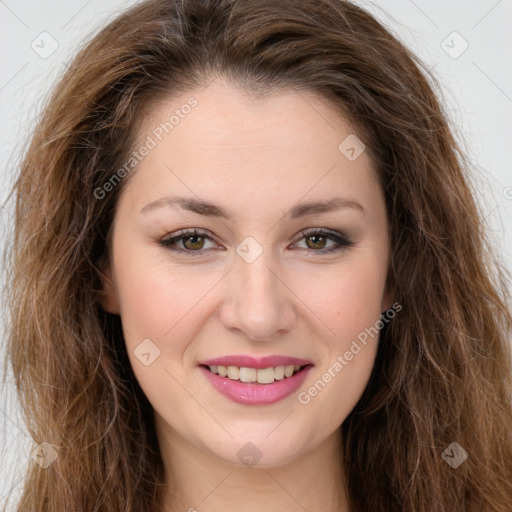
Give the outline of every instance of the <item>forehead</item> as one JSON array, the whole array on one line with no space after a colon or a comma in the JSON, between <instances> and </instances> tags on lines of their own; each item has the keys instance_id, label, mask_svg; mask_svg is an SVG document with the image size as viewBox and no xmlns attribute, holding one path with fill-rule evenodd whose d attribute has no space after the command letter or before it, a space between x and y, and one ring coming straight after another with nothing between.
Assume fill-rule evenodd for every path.
<instances>
[{"instance_id":1,"label":"forehead","mask_svg":"<svg viewBox=\"0 0 512 512\"><path fill-rule=\"evenodd\" d=\"M304 150L310 149L313 139L317 146L321 144L320 149L337 146L340 138L354 132L348 121L335 114L333 104L313 91L302 91L292 88L280 89L264 96L252 97L229 82L216 80L203 89L159 102L147 115L140 135L156 133L157 138L170 138L169 144L193 143L196 148L201 148L214 146L218 149L230 149L261 146L287 149L301 142ZM196 104L190 109L191 98ZM189 138L193 133L193 141Z\"/></svg>"},{"instance_id":2,"label":"forehead","mask_svg":"<svg viewBox=\"0 0 512 512\"><path fill-rule=\"evenodd\" d=\"M236 203L236 197L257 201L259 193L268 201L266 209L285 195L298 200L307 193L324 195L337 191L350 195L359 190L359 194L368 194L375 185L376 179L370 159L356 135L350 123L335 113L332 104L314 92L283 89L257 99L248 97L228 82L216 81L202 90L197 90L163 101L148 114L138 134L138 145L142 146L150 139L152 148L140 161L132 179L132 192L151 200L157 193L172 192L192 194L206 198L214 196L226 204ZM354 152L346 154L347 140L355 147L357 159L349 158Z\"/></svg>"}]
</instances>

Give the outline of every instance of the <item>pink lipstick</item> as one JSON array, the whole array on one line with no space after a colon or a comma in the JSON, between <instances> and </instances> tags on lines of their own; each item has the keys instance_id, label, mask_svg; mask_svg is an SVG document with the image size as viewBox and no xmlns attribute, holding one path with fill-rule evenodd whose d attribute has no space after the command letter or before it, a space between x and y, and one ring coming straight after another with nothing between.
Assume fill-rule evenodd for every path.
<instances>
[{"instance_id":1,"label":"pink lipstick","mask_svg":"<svg viewBox=\"0 0 512 512\"><path fill-rule=\"evenodd\" d=\"M287 397L297 390L304 381L309 371L314 365L309 361L298 358L286 356L269 356L257 359L249 356L241 355L234 355L210 359L199 363L199 368L215 389L228 398L237 403L241 404L257 406L273 404Z\"/></svg>"}]
</instances>

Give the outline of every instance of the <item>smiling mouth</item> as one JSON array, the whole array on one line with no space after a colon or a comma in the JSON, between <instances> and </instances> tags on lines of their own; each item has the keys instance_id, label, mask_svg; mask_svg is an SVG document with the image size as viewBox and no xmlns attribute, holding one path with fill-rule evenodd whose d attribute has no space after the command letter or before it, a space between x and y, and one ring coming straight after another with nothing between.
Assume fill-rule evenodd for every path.
<instances>
[{"instance_id":1,"label":"smiling mouth","mask_svg":"<svg viewBox=\"0 0 512 512\"><path fill-rule=\"evenodd\" d=\"M199 365L209 370L212 373L231 380L247 384L271 384L278 381L285 380L293 376L302 371L307 367L311 367L312 363L305 365L283 365L261 369L246 367L231 366L211 365Z\"/></svg>"}]
</instances>

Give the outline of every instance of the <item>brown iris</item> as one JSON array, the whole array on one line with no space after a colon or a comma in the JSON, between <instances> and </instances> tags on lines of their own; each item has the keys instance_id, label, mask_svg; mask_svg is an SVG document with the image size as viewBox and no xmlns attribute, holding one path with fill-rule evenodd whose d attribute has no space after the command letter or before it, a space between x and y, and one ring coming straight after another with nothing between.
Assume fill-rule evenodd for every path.
<instances>
[{"instance_id":1,"label":"brown iris","mask_svg":"<svg viewBox=\"0 0 512 512\"><path fill-rule=\"evenodd\" d=\"M188 249L202 249L204 244L204 238L206 237L199 235L188 235L190 236L183 237L183 245ZM187 243L189 240L193 241L189 244L187 244Z\"/></svg>"},{"instance_id":2,"label":"brown iris","mask_svg":"<svg viewBox=\"0 0 512 512\"><path fill-rule=\"evenodd\" d=\"M309 248L316 249L322 249L325 247L326 237L321 235L312 235L306 237L306 242ZM309 241L313 240L314 239L315 239L319 242L313 242L314 246L309 246ZM320 247L316 244L320 244L321 246Z\"/></svg>"}]
</instances>

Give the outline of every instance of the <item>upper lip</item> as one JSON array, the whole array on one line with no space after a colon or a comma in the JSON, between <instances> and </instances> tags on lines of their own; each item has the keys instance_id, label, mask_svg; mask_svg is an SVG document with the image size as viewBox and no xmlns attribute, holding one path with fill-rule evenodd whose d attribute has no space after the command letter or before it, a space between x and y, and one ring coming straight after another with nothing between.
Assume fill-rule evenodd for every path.
<instances>
[{"instance_id":1,"label":"upper lip","mask_svg":"<svg viewBox=\"0 0 512 512\"><path fill-rule=\"evenodd\" d=\"M303 365L313 364L309 361L299 358L281 355L272 355L259 358L255 358L247 355L229 355L207 360L199 363L200 365L213 366L234 366L261 369L280 366L294 365L305 366Z\"/></svg>"}]
</instances>

